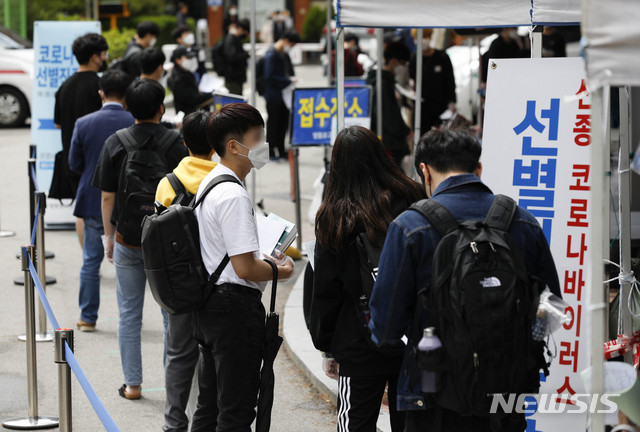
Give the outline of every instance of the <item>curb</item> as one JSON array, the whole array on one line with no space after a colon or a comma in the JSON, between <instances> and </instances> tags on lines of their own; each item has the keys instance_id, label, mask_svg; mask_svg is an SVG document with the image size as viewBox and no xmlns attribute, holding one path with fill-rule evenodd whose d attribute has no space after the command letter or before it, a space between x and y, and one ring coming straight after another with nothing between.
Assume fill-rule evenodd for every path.
<instances>
[{"instance_id":1,"label":"curb","mask_svg":"<svg viewBox=\"0 0 640 432\"><path fill-rule=\"evenodd\" d=\"M303 309L303 293L304 271L296 281L285 304L283 322L284 345L291 358L318 391L335 405L337 405L338 389L337 381L329 378L324 373L322 367L322 359L320 353L313 344L305 323ZM385 411L380 411L377 423L377 431L382 432L391 432L389 414Z\"/></svg>"}]
</instances>

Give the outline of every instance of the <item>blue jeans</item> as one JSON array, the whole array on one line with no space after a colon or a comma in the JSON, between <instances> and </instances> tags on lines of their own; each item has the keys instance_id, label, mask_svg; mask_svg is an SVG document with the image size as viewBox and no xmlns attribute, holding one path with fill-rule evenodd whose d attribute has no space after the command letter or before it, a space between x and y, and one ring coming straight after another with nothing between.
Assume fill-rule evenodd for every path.
<instances>
[{"instance_id":1,"label":"blue jeans","mask_svg":"<svg viewBox=\"0 0 640 432\"><path fill-rule=\"evenodd\" d=\"M118 339L125 384L131 386L140 385L142 381L141 336L141 330L146 280L141 249L128 248L116 242L114 248L114 262L116 270L116 290L119 313L118 332Z\"/></svg>"},{"instance_id":2,"label":"blue jeans","mask_svg":"<svg viewBox=\"0 0 640 432\"><path fill-rule=\"evenodd\" d=\"M100 302L100 266L104 257L104 251L101 237L104 233L103 225L101 218L93 217L83 218L84 225L83 263L80 273L79 304L81 311L80 319L85 322L93 324L97 321Z\"/></svg>"}]
</instances>

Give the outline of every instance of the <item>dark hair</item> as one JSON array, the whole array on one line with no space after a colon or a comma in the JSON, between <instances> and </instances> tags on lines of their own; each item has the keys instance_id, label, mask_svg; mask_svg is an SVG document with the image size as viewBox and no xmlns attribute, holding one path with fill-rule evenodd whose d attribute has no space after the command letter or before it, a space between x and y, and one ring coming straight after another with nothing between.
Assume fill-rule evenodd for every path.
<instances>
[{"instance_id":1,"label":"dark hair","mask_svg":"<svg viewBox=\"0 0 640 432\"><path fill-rule=\"evenodd\" d=\"M396 59L405 62L409 62L411 55L410 49L403 43L399 42L392 42L387 44L383 55L385 63L389 63L392 59Z\"/></svg>"},{"instance_id":2,"label":"dark hair","mask_svg":"<svg viewBox=\"0 0 640 432\"><path fill-rule=\"evenodd\" d=\"M141 51L140 58L140 62L141 70L143 74L150 74L157 70L157 68L165 63L166 57L160 48L152 47L148 47Z\"/></svg>"},{"instance_id":3,"label":"dark hair","mask_svg":"<svg viewBox=\"0 0 640 432\"><path fill-rule=\"evenodd\" d=\"M207 122L206 127L206 134L209 144L220 157L224 157L226 150L226 143L231 139L242 140L242 136L250 129L256 127L264 128L264 121L259 111L248 103L233 103L224 106L219 110L212 113Z\"/></svg>"},{"instance_id":4,"label":"dark hair","mask_svg":"<svg viewBox=\"0 0 640 432\"><path fill-rule=\"evenodd\" d=\"M440 173L446 173L457 171L468 173L472 173L477 167L480 159L482 148L476 137L463 130L452 130L444 128L445 129L435 129L428 132L421 137L415 149L415 164L416 170L422 179L423 175L419 167L421 163L427 164Z\"/></svg>"},{"instance_id":5,"label":"dark hair","mask_svg":"<svg viewBox=\"0 0 640 432\"><path fill-rule=\"evenodd\" d=\"M182 125L182 133L186 145L193 155L206 156L211 152L211 148L208 142L206 134L206 127L209 116L205 111L199 110L191 113L184 118Z\"/></svg>"},{"instance_id":6,"label":"dark hair","mask_svg":"<svg viewBox=\"0 0 640 432\"><path fill-rule=\"evenodd\" d=\"M133 79L132 77L123 71L118 69L110 69L105 71L100 79L100 88L104 94L105 97L114 97L120 99L124 97L130 84L132 83Z\"/></svg>"},{"instance_id":7,"label":"dark hair","mask_svg":"<svg viewBox=\"0 0 640 432\"><path fill-rule=\"evenodd\" d=\"M393 198L403 199L407 207L413 202L426 197L424 188L406 176L387 154L381 142L373 132L360 126L352 126L339 132L333 148L328 181L324 199L317 213L315 230L318 244L338 251L344 247L348 237L360 227L365 230L369 239L375 244L382 246L377 239L379 235L386 233L388 226L394 218Z\"/></svg>"},{"instance_id":8,"label":"dark hair","mask_svg":"<svg viewBox=\"0 0 640 432\"><path fill-rule=\"evenodd\" d=\"M108 43L102 35L95 33L88 33L75 39L72 45L72 51L79 64L86 65L94 54L100 55L100 53L109 49Z\"/></svg>"},{"instance_id":9,"label":"dark hair","mask_svg":"<svg viewBox=\"0 0 640 432\"><path fill-rule=\"evenodd\" d=\"M245 32L250 34L251 28L250 20L249 20L245 18L241 20L236 24Z\"/></svg>"},{"instance_id":10,"label":"dark hair","mask_svg":"<svg viewBox=\"0 0 640 432\"><path fill-rule=\"evenodd\" d=\"M148 120L153 118L157 113L164 100L165 94L164 87L155 80L147 79L139 79L132 84L128 89L125 98L128 109L136 120Z\"/></svg>"},{"instance_id":11,"label":"dark hair","mask_svg":"<svg viewBox=\"0 0 640 432\"><path fill-rule=\"evenodd\" d=\"M281 36L280 36L279 40L285 39L294 44L300 43L301 39L299 34L297 32L293 31L287 31Z\"/></svg>"},{"instance_id":12,"label":"dark hair","mask_svg":"<svg viewBox=\"0 0 640 432\"><path fill-rule=\"evenodd\" d=\"M359 45L359 38L356 34L352 33L346 33L344 39L345 42L348 42L355 41L356 46L357 45Z\"/></svg>"},{"instance_id":13,"label":"dark hair","mask_svg":"<svg viewBox=\"0 0 640 432\"><path fill-rule=\"evenodd\" d=\"M158 36L160 32L159 27L155 22L149 21L143 21L138 24L136 29L137 35L141 38L145 37L147 34L151 34L155 36Z\"/></svg>"},{"instance_id":14,"label":"dark hair","mask_svg":"<svg viewBox=\"0 0 640 432\"><path fill-rule=\"evenodd\" d=\"M184 25L181 25L177 27L172 31L172 37L176 42L178 38L181 38L184 33L191 32L191 30L188 26Z\"/></svg>"}]
</instances>

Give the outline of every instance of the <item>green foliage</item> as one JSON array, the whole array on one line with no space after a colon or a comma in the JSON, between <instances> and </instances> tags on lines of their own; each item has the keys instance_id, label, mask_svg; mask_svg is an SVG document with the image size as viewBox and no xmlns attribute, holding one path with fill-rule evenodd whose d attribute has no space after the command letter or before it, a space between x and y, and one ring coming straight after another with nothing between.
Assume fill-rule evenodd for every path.
<instances>
[{"instance_id":1,"label":"green foliage","mask_svg":"<svg viewBox=\"0 0 640 432\"><path fill-rule=\"evenodd\" d=\"M318 42L322 36L324 27L326 26L326 8L322 8L318 6L311 6L303 24L302 39L305 42Z\"/></svg>"},{"instance_id":2,"label":"green foliage","mask_svg":"<svg viewBox=\"0 0 640 432\"><path fill-rule=\"evenodd\" d=\"M116 59L120 58L123 55L127 45L135 33L135 29L116 29L114 30L109 30L102 33L106 40L109 46L109 61L111 62Z\"/></svg>"},{"instance_id":3,"label":"green foliage","mask_svg":"<svg viewBox=\"0 0 640 432\"><path fill-rule=\"evenodd\" d=\"M123 30L128 28L135 29L140 22L145 21L150 21L154 22L159 26L160 30L156 46L160 46L166 44L171 44L175 43L171 35L172 31L177 27L177 18L173 15L141 16L132 14L132 16L127 19L118 19L118 27ZM195 20L192 18L187 18L187 25L193 30L195 30ZM106 28L103 24L103 28Z\"/></svg>"}]
</instances>

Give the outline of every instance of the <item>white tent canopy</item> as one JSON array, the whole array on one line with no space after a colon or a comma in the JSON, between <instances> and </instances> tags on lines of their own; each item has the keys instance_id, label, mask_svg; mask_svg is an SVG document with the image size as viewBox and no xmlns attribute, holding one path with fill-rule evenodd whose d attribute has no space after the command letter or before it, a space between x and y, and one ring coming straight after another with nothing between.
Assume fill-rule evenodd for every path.
<instances>
[{"instance_id":1,"label":"white tent canopy","mask_svg":"<svg viewBox=\"0 0 640 432\"><path fill-rule=\"evenodd\" d=\"M493 0L489 2L481 2L474 0L336 0L337 26L342 27L362 26L367 27L451 28L474 27L496 27L525 26L533 24L560 25L579 24L581 12L581 0Z\"/></svg>"},{"instance_id":2,"label":"white tent canopy","mask_svg":"<svg viewBox=\"0 0 640 432\"><path fill-rule=\"evenodd\" d=\"M597 0L587 0L583 18L582 32L587 41L586 49L587 63L587 73L590 79L604 85L631 86L640 86L640 5L636 2L629 2L622 0L609 0L605 2Z\"/></svg>"}]
</instances>

